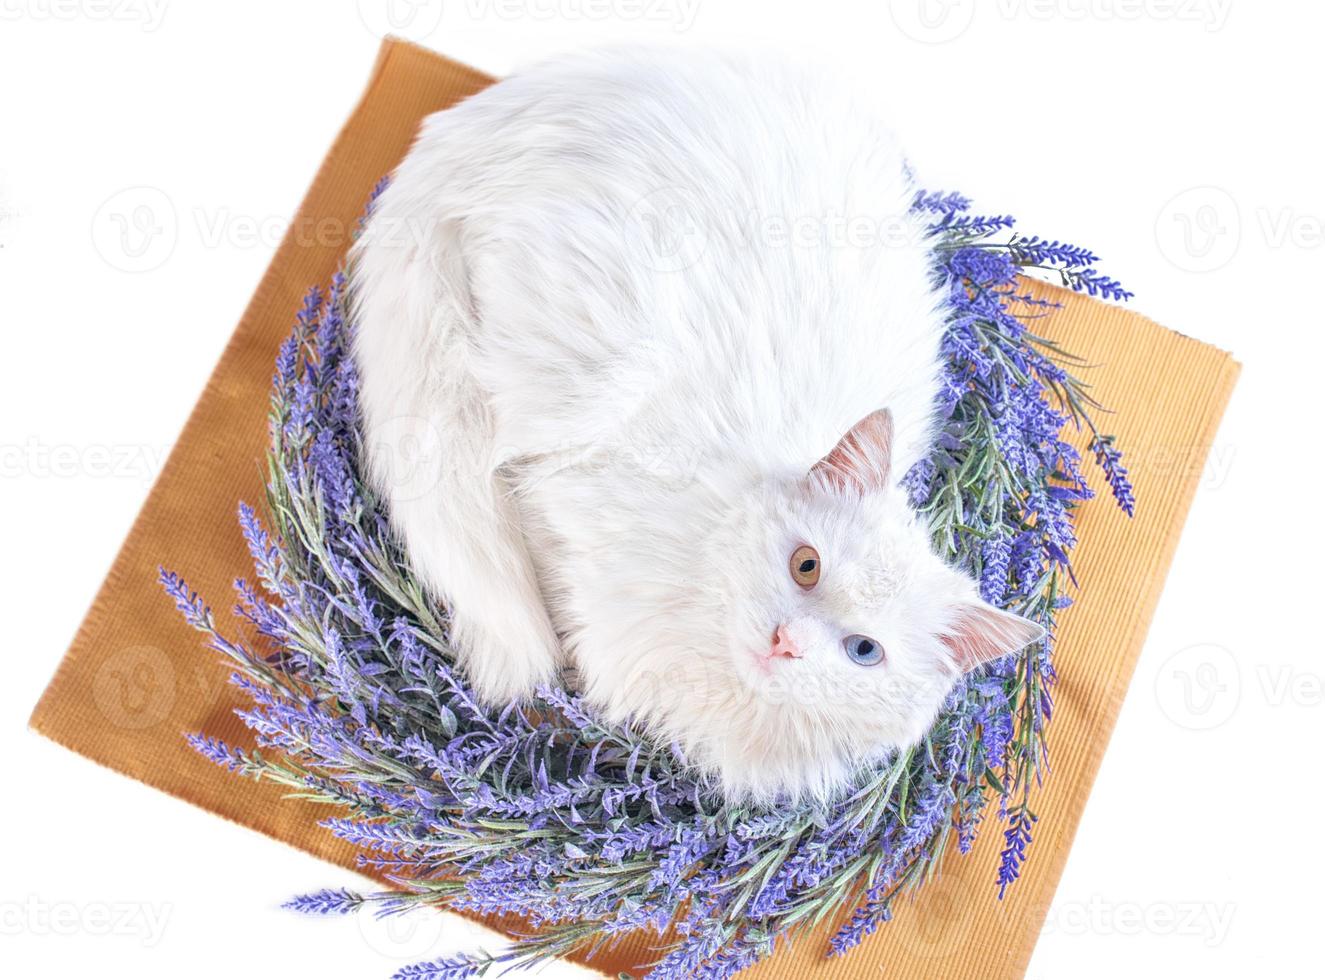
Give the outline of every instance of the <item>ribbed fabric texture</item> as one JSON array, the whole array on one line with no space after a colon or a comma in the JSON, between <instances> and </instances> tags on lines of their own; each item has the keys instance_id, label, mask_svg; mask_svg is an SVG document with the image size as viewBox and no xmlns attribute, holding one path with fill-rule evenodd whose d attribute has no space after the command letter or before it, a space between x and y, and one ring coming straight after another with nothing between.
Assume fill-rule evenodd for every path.
<instances>
[{"instance_id":1,"label":"ribbed fabric texture","mask_svg":"<svg viewBox=\"0 0 1325 980\"><path fill-rule=\"evenodd\" d=\"M268 390L275 354L309 285L326 282L343 261L346 244L373 186L406 153L421 118L485 87L490 78L414 45L385 41L364 96L334 144L58 670L31 716L34 729L90 759L337 864L353 867L354 851L315 825L328 808L282 797L280 788L235 778L191 752L179 733L202 730L243 746L252 742L231 710L239 703L226 681L229 672L182 622L155 582L158 563L179 571L226 619L233 578L251 569L235 520L237 501L261 503ZM1002 836L991 817L972 855L951 855L939 875L853 955L837 961L823 957L830 924L749 972L751 978L1010 978L1024 975L1149 625L1212 439L1240 369L1228 354L1170 331L1132 312L1037 283L1033 290L1066 304L1035 327L1093 366L1085 373L1096 397L1117 413L1102 420L1128 455L1139 501L1135 520L1124 518L1104 493L1081 510L1075 567L1083 595L1061 620L1055 717L1049 734L1054 771L1035 801L1040 818L1027 870L1002 903L995 901L994 878ZM641 973L652 956L643 938L601 955L591 965L607 974Z\"/></svg>"}]
</instances>

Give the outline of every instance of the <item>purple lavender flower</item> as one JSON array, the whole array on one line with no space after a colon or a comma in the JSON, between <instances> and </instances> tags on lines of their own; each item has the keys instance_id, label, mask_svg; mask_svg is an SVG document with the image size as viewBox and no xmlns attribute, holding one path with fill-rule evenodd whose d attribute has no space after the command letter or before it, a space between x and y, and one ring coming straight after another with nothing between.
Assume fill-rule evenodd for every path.
<instances>
[{"instance_id":1,"label":"purple lavender flower","mask_svg":"<svg viewBox=\"0 0 1325 980\"><path fill-rule=\"evenodd\" d=\"M462 956L440 959L426 963L416 964L405 967L393 974L392 980L467 980L472 977L481 976L492 962L491 958Z\"/></svg>"},{"instance_id":2,"label":"purple lavender flower","mask_svg":"<svg viewBox=\"0 0 1325 980\"><path fill-rule=\"evenodd\" d=\"M1122 453L1114 446L1112 437L1098 436L1092 441L1091 448L1098 464L1105 474L1116 501L1121 509L1130 517L1134 514L1135 500L1127 469L1122 464Z\"/></svg>"},{"instance_id":3,"label":"purple lavender flower","mask_svg":"<svg viewBox=\"0 0 1325 980\"><path fill-rule=\"evenodd\" d=\"M1021 868L1026 859L1026 850L1032 839L1031 830L1038 818L1022 806L1011 815L1009 828L1004 832L1005 847L1002 851L998 876L999 891L998 896L1000 900L1004 897L1007 889L1020 875Z\"/></svg>"},{"instance_id":4,"label":"purple lavender flower","mask_svg":"<svg viewBox=\"0 0 1325 980\"><path fill-rule=\"evenodd\" d=\"M364 905L364 898L357 893L344 889L329 889L296 897L285 903L283 907L305 914L316 915L345 915L356 911Z\"/></svg>"}]
</instances>

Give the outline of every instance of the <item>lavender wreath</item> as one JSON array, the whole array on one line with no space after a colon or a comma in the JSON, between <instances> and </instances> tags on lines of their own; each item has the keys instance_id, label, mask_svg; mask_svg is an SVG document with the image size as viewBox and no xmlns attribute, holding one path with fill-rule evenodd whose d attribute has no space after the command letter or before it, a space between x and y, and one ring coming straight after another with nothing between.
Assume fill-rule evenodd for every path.
<instances>
[{"instance_id":1,"label":"lavender wreath","mask_svg":"<svg viewBox=\"0 0 1325 980\"><path fill-rule=\"evenodd\" d=\"M322 826L362 849L358 863L396 886L371 895L336 888L295 898L291 908L336 915L369 906L386 915L420 905L523 917L532 931L496 954L481 951L404 968L397 978L458 980L570 953L589 954L643 928L661 937L649 978L727 978L771 952L776 940L833 918L840 923L826 952L842 956L891 917L897 896L924 883L952 841L967 853L991 804L1003 825L1004 845L993 883L1000 899L1020 873L1034 829L1033 791L1048 770L1045 728L1052 712L1052 630L1070 568L1074 507L1091 496L1078 452L1062 438L1070 424L1090 432L1090 449L1118 505L1130 515L1135 502L1119 450L1091 421L1096 404L1071 370L1081 364L1032 330L1053 305L1026 292L1022 273L1044 269L1073 289L1119 301L1131 295L1095 269L1096 256L1075 246L1015 234L1010 216L977 217L959 195L925 193L913 205L930 217L937 271L950 295L941 444L906 479L915 504L929 518L938 552L977 575L986 599L1043 622L1051 633L1042 645L998 662L960 684L924 741L859 779L832 808L788 807L766 812L728 805L696 778L676 751L632 729L605 725L573 691L547 687L533 704L493 712L478 703L454 665L445 611L427 597L391 537L381 506L360 478L357 387L343 275L310 292L276 361L271 402L267 521L245 504L238 515L258 581L237 580L238 613L257 635L252 644L228 639L210 610L179 576L163 569L160 580L184 617L235 665L232 680L251 702L240 712L259 748L240 749L200 733L189 737L196 750L239 775L275 781L338 810Z\"/></svg>"}]
</instances>

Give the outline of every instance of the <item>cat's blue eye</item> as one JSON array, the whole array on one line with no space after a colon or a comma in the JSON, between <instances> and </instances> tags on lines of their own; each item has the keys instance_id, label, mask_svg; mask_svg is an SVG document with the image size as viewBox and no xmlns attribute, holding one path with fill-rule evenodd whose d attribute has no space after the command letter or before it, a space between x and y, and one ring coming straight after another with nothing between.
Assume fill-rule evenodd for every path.
<instances>
[{"instance_id":1,"label":"cat's blue eye","mask_svg":"<svg viewBox=\"0 0 1325 980\"><path fill-rule=\"evenodd\" d=\"M884 655L883 647L872 638L858 634L854 634L845 638L843 642L846 653L853 662L865 666L872 666L882 662Z\"/></svg>"}]
</instances>

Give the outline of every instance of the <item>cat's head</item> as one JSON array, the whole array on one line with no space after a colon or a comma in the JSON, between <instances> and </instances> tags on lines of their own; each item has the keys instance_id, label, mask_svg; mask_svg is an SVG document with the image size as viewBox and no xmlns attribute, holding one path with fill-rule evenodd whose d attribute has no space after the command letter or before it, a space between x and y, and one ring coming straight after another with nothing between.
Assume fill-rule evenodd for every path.
<instances>
[{"instance_id":1,"label":"cat's head","mask_svg":"<svg viewBox=\"0 0 1325 980\"><path fill-rule=\"evenodd\" d=\"M890 470L891 417L883 410L863 419L809 472L760 484L705 550L712 580L693 583L714 601L692 601L686 615L718 643L706 656L674 662L664 727L672 729L694 761L717 776L728 798L763 800L827 796L861 765L916 742L928 729L962 673L1042 639L1045 631L1037 624L982 602L972 578L949 567L934 553L925 523L914 513Z\"/></svg>"}]
</instances>

